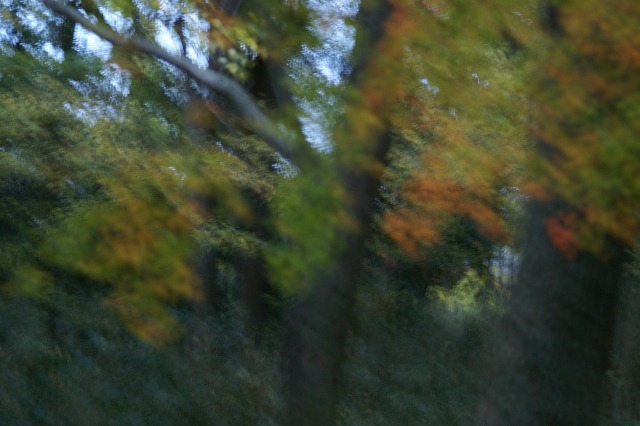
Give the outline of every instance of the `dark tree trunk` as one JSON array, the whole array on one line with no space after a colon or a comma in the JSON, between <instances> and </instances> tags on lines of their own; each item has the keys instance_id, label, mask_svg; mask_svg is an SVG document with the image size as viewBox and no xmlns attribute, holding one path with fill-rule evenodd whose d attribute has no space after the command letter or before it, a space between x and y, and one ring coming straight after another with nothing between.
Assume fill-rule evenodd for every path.
<instances>
[{"instance_id":1,"label":"dark tree trunk","mask_svg":"<svg viewBox=\"0 0 640 426\"><path fill-rule=\"evenodd\" d=\"M286 411L283 424L288 426L335 425L339 369L343 355L344 342L359 268L359 263L355 260L348 264L336 265L334 273L325 275L326 282L316 287L302 300L298 301L286 315L287 333L285 337L285 352L283 360L286 377L285 406Z\"/></svg>"},{"instance_id":2,"label":"dark tree trunk","mask_svg":"<svg viewBox=\"0 0 640 426\"><path fill-rule=\"evenodd\" d=\"M322 274L313 278L309 292L300 297L286 314L285 321L286 330L283 359L285 375L285 398L286 410L283 424L289 426L329 426L335 424L339 370L342 362L346 335L350 320L357 282L360 274L375 196L379 187L380 174L365 170L349 171L343 173L344 183L351 200L350 215L358 225L350 231L343 232L344 248L335 254L335 263ZM389 148L389 135L385 134L380 137L377 149L371 161L382 161Z\"/></svg>"},{"instance_id":3,"label":"dark tree trunk","mask_svg":"<svg viewBox=\"0 0 640 426\"><path fill-rule=\"evenodd\" d=\"M596 254L572 243L570 249L558 250L549 238L548 219L571 211L572 207L558 195L552 195L550 201L535 201L530 204L521 268L513 290L509 309L497 331L488 363L486 382L481 400L478 424L494 426L509 425L529 426L564 425L586 426L599 424L606 388L605 379L610 360L615 319L624 255L624 245L612 240L606 241ZM580 109L563 100L562 82L545 72L559 55L569 55L571 45L597 40L579 39L565 31L563 19L573 12L561 2L541 1L541 28L546 32L550 46L564 46L549 54L548 62L541 62L538 87L547 99L553 99L553 106L541 109L541 113L551 110L548 117L538 116L538 127L545 130L538 139L537 153L561 170L564 165L561 151L548 138L580 139L584 126L590 126L590 122L576 120L575 114L581 114ZM588 69L592 65L584 58L574 66ZM562 244L555 234L556 246Z\"/></svg>"},{"instance_id":4,"label":"dark tree trunk","mask_svg":"<svg viewBox=\"0 0 640 426\"><path fill-rule=\"evenodd\" d=\"M366 240L369 234L375 197L378 191L383 168L377 166L383 164L390 145L389 127L384 121L385 105L367 105L366 100L362 106L382 121L379 129L371 131L366 140L354 140L349 128L361 125L355 121L347 121L336 137L346 139L349 149L341 153L339 144L334 154L346 205L346 214L353 225L327 231L342 236L342 242L332 255L334 262L321 273L311 278L302 287L310 289L296 298L291 308L285 313L283 357L284 390L285 408L282 424L286 426L330 426L336 424L336 415L339 374L357 283L361 272ZM353 69L349 79L353 86L362 91L372 89L366 87L366 69L378 42L384 34L383 26L391 11L391 6L384 0L363 3L358 18L359 23L352 63Z\"/></svg>"},{"instance_id":5,"label":"dark tree trunk","mask_svg":"<svg viewBox=\"0 0 640 426\"><path fill-rule=\"evenodd\" d=\"M260 254L254 255L243 255L239 263L242 282L242 293L243 304L246 310L245 327L247 335L256 343L260 345L264 333L265 327L269 318L269 310L266 302L266 298L271 288L267 280L267 275L264 261Z\"/></svg>"},{"instance_id":6,"label":"dark tree trunk","mask_svg":"<svg viewBox=\"0 0 640 426\"><path fill-rule=\"evenodd\" d=\"M598 423L599 409L604 391L605 372L608 368L623 256L623 250L613 242L600 257L584 252L570 259L555 249L548 236L545 221L559 209L556 203L532 202L522 263L518 282L513 288L510 307L501 324L488 360L489 364L478 421L479 425L498 426L594 425Z\"/></svg>"}]
</instances>

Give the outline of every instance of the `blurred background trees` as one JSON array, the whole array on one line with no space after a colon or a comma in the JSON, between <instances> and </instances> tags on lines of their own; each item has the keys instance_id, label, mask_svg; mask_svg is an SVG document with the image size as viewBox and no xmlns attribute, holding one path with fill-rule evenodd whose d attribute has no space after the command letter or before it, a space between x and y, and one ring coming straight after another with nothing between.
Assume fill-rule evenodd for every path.
<instances>
[{"instance_id":1,"label":"blurred background trees","mask_svg":"<svg viewBox=\"0 0 640 426\"><path fill-rule=\"evenodd\" d=\"M640 385L634 354L637 215L637 61L640 44L632 28L639 11L631 0L617 0L605 10L594 2L559 5L529 1L439 2L383 1L282 2L234 1L5 1L0 18L0 147L2 207L0 214L0 354L6 373L1 377L0 423L15 424L501 424L634 424L640 421L634 401Z\"/></svg>"}]
</instances>

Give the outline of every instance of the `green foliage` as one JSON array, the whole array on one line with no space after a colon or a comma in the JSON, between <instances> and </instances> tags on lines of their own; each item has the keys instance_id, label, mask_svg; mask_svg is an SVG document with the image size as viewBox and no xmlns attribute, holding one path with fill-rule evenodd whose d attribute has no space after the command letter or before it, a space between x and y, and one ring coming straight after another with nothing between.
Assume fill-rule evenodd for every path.
<instances>
[{"instance_id":1,"label":"green foliage","mask_svg":"<svg viewBox=\"0 0 640 426\"><path fill-rule=\"evenodd\" d=\"M501 301L497 289L490 290L486 279L482 279L478 273L472 269L468 269L460 280L454 287L450 289L439 287L433 287L428 290L428 295L455 317L461 318L468 317L476 317L481 314L487 309L498 312L502 310Z\"/></svg>"},{"instance_id":2,"label":"green foliage","mask_svg":"<svg viewBox=\"0 0 640 426\"><path fill-rule=\"evenodd\" d=\"M383 229L392 239L414 256L423 256L447 236L449 226L459 217L471 220L481 235L480 240L508 243L512 236L509 212L513 200L502 195L522 184L524 176L524 159L530 147L525 133L531 106L525 95L525 77L532 64L534 10L529 2L515 2L508 5L498 2L491 5L452 1L413 5L411 21L420 28L421 37L409 38L410 51L404 63L422 84L406 102L412 120L402 126L397 138L397 147L391 152L393 162L386 172L385 181L388 185L388 206L381 223Z\"/></svg>"},{"instance_id":3,"label":"green foliage","mask_svg":"<svg viewBox=\"0 0 640 426\"><path fill-rule=\"evenodd\" d=\"M496 314L490 309L485 309L481 315L462 318L443 309L439 300L421 298L395 287L395 281L387 281L389 277L380 267L372 266L365 275L365 281L358 295L356 310L358 320L355 331L350 339L343 398L340 408L340 425L381 425L410 424L471 425L476 417L476 404L483 389L478 373L482 367L482 361L478 354L486 336L486 330Z\"/></svg>"},{"instance_id":4,"label":"green foliage","mask_svg":"<svg viewBox=\"0 0 640 426\"><path fill-rule=\"evenodd\" d=\"M614 18L592 19L591 7L608 16L598 2L572 3L577 13L562 17L568 27L567 43L547 46L532 21L536 11L531 1L393 1L379 35L363 25L357 30L377 40L374 46L353 53L354 78L329 89L298 56L302 45L313 46L319 39L309 28L310 12L299 2L245 1L237 15L223 12L219 2L197 1L173 4L180 10L163 22L185 43L184 16L196 10L212 27L195 35L215 60L211 67L251 88L261 77L251 73L256 59L295 77L278 84L317 107L333 140L332 148L296 165L287 164L253 134L229 102L192 84L182 72L118 46L106 64L68 49L61 63L40 58L24 48L39 35L23 33L24 46L0 46L0 357L8 374L0 377L0 424L275 424L282 403L277 396L281 380L275 342L282 330L269 328L260 348L248 341L241 297L250 292L246 258L267 266L264 279L286 296L305 297L324 277L339 277L338 267L367 232L365 180L377 186L383 163L375 154L390 138L392 146L377 208L376 234L370 242L366 271L356 303L357 326L349 333L345 382L339 410L341 424L471 424L482 385L477 371L488 324L502 313L505 290L493 285L491 263L496 246L511 242L522 199L517 188L523 184L530 146L525 136L534 106L526 95L532 58L549 57L555 65L542 74L534 102L551 121L536 132L541 139L557 141L553 157L536 160L535 185L559 193L581 213L560 218L549 227L561 237L573 237L575 221L596 225L595 235L583 231L582 237L595 245L604 233L633 241L637 232L638 169L632 160L638 153L637 38L632 26L638 9L630 1L616 0ZM628 330L632 343L620 349L612 376L616 424L632 424L638 417L628 402L637 392L637 372L631 360L636 336ZM107 6L132 20L134 35L154 40L163 1L81 1L82 6L103 24L98 6ZM289 105L266 113L301 145L297 108ZM129 91L110 88L102 78L112 73L123 78ZM19 26L14 2L5 19ZM274 166L290 167L291 173L277 174ZM284 101L258 99L259 107ZM625 321L633 326L633 305Z\"/></svg>"},{"instance_id":5,"label":"green foliage","mask_svg":"<svg viewBox=\"0 0 640 426\"><path fill-rule=\"evenodd\" d=\"M74 192L64 179L71 168L65 162L66 151L75 145L82 144L86 137L82 126L64 110L64 102L76 98L72 92L49 75L39 63L21 53L15 53L12 63L4 54L0 62L0 84L3 88L0 97L0 188L3 204L0 214L0 230L2 237L0 244L0 276L2 280L9 279L16 268L33 277L24 263L30 261L36 247L52 223L52 212L65 206L74 196Z\"/></svg>"},{"instance_id":6,"label":"green foliage","mask_svg":"<svg viewBox=\"0 0 640 426\"><path fill-rule=\"evenodd\" d=\"M562 239L558 227L548 231L556 236L556 245L581 247L596 252L600 251L607 239L612 237L629 244L635 243L638 233L637 201L640 193L637 177L640 172L636 159L639 155L640 107L638 70L640 66L640 39L634 26L640 9L637 3L629 0L619 0L605 6L597 2L572 2L563 7L556 24L564 29L561 35L551 34L544 42L540 59L540 71L536 76L531 96L537 104L537 120L544 124L533 130L546 155L534 158L533 170L539 187L547 196L558 195L569 203L574 214L573 220L559 220L569 236Z\"/></svg>"},{"instance_id":7,"label":"green foliage","mask_svg":"<svg viewBox=\"0 0 640 426\"><path fill-rule=\"evenodd\" d=\"M35 300L49 301L51 291L54 290L52 277L47 273L29 264L23 264L14 270L11 280L5 284L4 288L6 293L16 295L29 297Z\"/></svg>"},{"instance_id":8,"label":"green foliage","mask_svg":"<svg viewBox=\"0 0 640 426\"><path fill-rule=\"evenodd\" d=\"M140 341L124 330L111 310L102 305L99 298L74 296L55 293L52 300L56 310L47 310L29 301L0 298L0 357L7 373L0 376L0 384L4 391L0 396L0 420L1 424L102 425L118 424L123 425L156 424L191 425L196 424L237 425L243 424L274 425L279 405L277 363L274 352L254 348L235 331L239 318L201 320L189 315L180 318L190 327L187 337L171 346L160 349Z\"/></svg>"},{"instance_id":9,"label":"green foliage","mask_svg":"<svg viewBox=\"0 0 640 426\"><path fill-rule=\"evenodd\" d=\"M282 239L281 244L270 248L267 258L271 266L273 282L286 294L306 293L313 278L336 263L335 255L344 245L344 231L348 231L350 226L355 226L345 210L344 188L339 185L335 171L328 168L323 171L301 174L282 182L280 188L280 198L275 201L275 207L279 214L276 226Z\"/></svg>"},{"instance_id":10,"label":"green foliage","mask_svg":"<svg viewBox=\"0 0 640 426\"><path fill-rule=\"evenodd\" d=\"M51 289L59 285L52 270L73 273L83 285L99 289L106 283L112 288L107 300L133 332L149 341L164 343L178 336L181 328L169 309L170 304L201 297L201 284L193 269L197 239L200 247L235 247L234 251L255 252L260 239L239 232L237 227L257 220L241 191L261 197L269 197L271 185L264 159L264 148L254 140L235 141L246 162L215 147L196 147L188 144L175 121L177 107L160 98L163 112L137 102L134 97L121 104L115 118L101 117L91 124L75 119L71 113L89 104L39 65L17 53L15 62L7 61L0 82L9 89L0 98L2 125L2 162L4 205L0 223L3 229L1 274L6 292L48 301ZM233 219L230 233L210 224ZM211 237L225 232L231 237L230 243ZM100 108L100 95L89 108ZM33 66L33 75L19 71Z\"/></svg>"}]
</instances>

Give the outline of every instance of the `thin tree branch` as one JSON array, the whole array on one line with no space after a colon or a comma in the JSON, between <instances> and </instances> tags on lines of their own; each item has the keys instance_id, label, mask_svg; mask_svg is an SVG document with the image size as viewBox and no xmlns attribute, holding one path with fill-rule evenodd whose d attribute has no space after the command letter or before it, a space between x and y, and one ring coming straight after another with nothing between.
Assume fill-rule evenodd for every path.
<instances>
[{"instance_id":1,"label":"thin tree branch","mask_svg":"<svg viewBox=\"0 0 640 426\"><path fill-rule=\"evenodd\" d=\"M251 128L272 148L288 160L296 162L298 154L290 145L283 140L274 123L262 112L253 99L236 80L212 70L199 68L184 56L174 56L156 44L137 37L126 38L113 30L104 26L95 24L88 19L75 9L55 0L42 0L45 5L55 12L75 22L105 40L115 45L132 49L160 59L174 66L207 87L226 96L248 122Z\"/></svg>"}]
</instances>

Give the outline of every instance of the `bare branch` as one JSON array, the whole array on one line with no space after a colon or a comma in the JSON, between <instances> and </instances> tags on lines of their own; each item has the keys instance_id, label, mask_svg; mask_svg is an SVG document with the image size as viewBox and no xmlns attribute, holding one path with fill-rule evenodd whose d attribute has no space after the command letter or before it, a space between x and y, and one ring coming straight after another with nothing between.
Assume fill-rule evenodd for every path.
<instances>
[{"instance_id":1,"label":"bare branch","mask_svg":"<svg viewBox=\"0 0 640 426\"><path fill-rule=\"evenodd\" d=\"M253 99L236 80L212 70L199 68L184 56L174 56L156 44L137 37L127 38L105 26L95 24L76 10L56 0L43 0L44 4L52 10L78 24L107 41L115 45L132 49L160 59L174 66L207 87L225 96L230 100L250 126L267 144L285 158L292 161L297 161L296 152L281 137L274 123L262 112Z\"/></svg>"}]
</instances>

